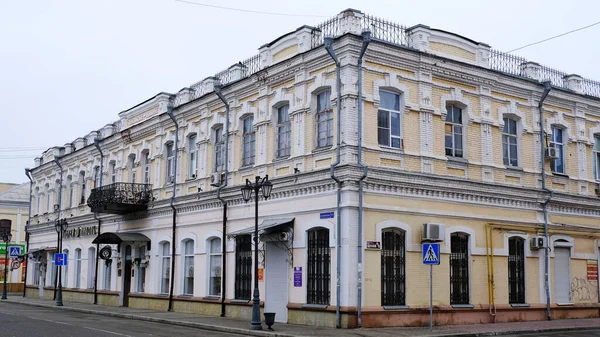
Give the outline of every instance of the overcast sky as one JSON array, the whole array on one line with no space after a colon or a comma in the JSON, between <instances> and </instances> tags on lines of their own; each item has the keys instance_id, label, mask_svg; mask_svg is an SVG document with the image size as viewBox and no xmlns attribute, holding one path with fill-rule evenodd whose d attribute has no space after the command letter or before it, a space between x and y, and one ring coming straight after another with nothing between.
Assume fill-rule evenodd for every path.
<instances>
[{"instance_id":1,"label":"overcast sky","mask_svg":"<svg viewBox=\"0 0 600 337\"><path fill-rule=\"evenodd\" d=\"M0 133L0 181L17 183L27 181L23 168L33 166L33 159L49 147L60 146L118 119L118 113L162 91L175 93L180 89L215 73L258 52L258 47L304 24L315 25L349 7L409 26L420 23L459 34L489 44L494 48L506 51L600 21L600 1L528 0L513 1L449 0L428 1L372 0L368 1L308 0L285 1L277 0L188 0L201 3L260 11L295 14L304 16L277 16L218 9L167 0L0 0L0 113L2 117ZM600 79L600 69L598 65L600 25L515 52L535 62L594 79Z\"/></svg>"}]
</instances>

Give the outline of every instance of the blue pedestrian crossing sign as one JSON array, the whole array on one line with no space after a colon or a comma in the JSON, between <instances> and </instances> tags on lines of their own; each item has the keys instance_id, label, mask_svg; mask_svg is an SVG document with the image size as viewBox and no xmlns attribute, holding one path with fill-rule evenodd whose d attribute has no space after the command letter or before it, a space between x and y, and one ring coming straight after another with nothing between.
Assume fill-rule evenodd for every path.
<instances>
[{"instance_id":1,"label":"blue pedestrian crossing sign","mask_svg":"<svg viewBox=\"0 0 600 337\"><path fill-rule=\"evenodd\" d=\"M55 254L55 261L54 261L56 266L66 266L67 264L68 259L67 258L67 254Z\"/></svg>"},{"instance_id":2,"label":"blue pedestrian crossing sign","mask_svg":"<svg viewBox=\"0 0 600 337\"><path fill-rule=\"evenodd\" d=\"M422 256L423 264L428 265L439 265L440 263L440 256L439 243L423 243L422 248Z\"/></svg>"},{"instance_id":3,"label":"blue pedestrian crossing sign","mask_svg":"<svg viewBox=\"0 0 600 337\"><path fill-rule=\"evenodd\" d=\"M21 256L21 247L19 246L9 246L9 256L14 258L19 256L20 254Z\"/></svg>"}]
</instances>

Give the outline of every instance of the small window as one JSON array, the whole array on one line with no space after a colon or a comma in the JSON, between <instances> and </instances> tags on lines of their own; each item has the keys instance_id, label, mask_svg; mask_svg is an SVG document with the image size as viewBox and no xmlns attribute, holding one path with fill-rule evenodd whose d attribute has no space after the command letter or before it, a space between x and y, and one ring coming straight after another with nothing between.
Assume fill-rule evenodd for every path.
<instances>
[{"instance_id":1,"label":"small window","mask_svg":"<svg viewBox=\"0 0 600 337\"><path fill-rule=\"evenodd\" d=\"M381 266L381 302L382 306L400 306L405 305L406 277L405 272L405 231L394 228L383 230L382 235Z\"/></svg>"},{"instance_id":2,"label":"small window","mask_svg":"<svg viewBox=\"0 0 600 337\"><path fill-rule=\"evenodd\" d=\"M218 172L222 172L224 167L224 146L225 146L224 142L223 127L219 127L214 130L215 134L215 171Z\"/></svg>"},{"instance_id":3,"label":"small window","mask_svg":"<svg viewBox=\"0 0 600 337\"><path fill-rule=\"evenodd\" d=\"M111 184L115 184L116 182L116 163L115 161L111 161L109 164L109 170L111 182Z\"/></svg>"},{"instance_id":4,"label":"small window","mask_svg":"<svg viewBox=\"0 0 600 337\"><path fill-rule=\"evenodd\" d=\"M552 161L552 171L555 173L565 174L565 160L564 145L563 132L564 130L559 128L553 127L552 130L552 140L551 144L556 150L558 158Z\"/></svg>"},{"instance_id":5,"label":"small window","mask_svg":"<svg viewBox=\"0 0 600 337\"><path fill-rule=\"evenodd\" d=\"M236 237L235 264L235 289L234 295L235 299L251 300L252 264L252 250L251 235L241 235Z\"/></svg>"},{"instance_id":6,"label":"small window","mask_svg":"<svg viewBox=\"0 0 600 337\"><path fill-rule=\"evenodd\" d=\"M277 119L277 137L278 141L277 146L277 157L286 157L290 155L291 145L291 124L289 116L289 105L285 105L278 108Z\"/></svg>"},{"instance_id":7,"label":"small window","mask_svg":"<svg viewBox=\"0 0 600 337\"><path fill-rule=\"evenodd\" d=\"M184 246L184 270L183 281L184 285L183 294L186 295L193 295L194 291L194 240L186 240Z\"/></svg>"},{"instance_id":8,"label":"small window","mask_svg":"<svg viewBox=\"0 0 600 337\"><path fill-rule=\"evenodd\" d=\"M322 92L317 95L317 138L317 146L322 147L333 146L333 111L331 105L331 91L327 90Z\"/></svg>"},{"instance_id":9,"label":"small window","mask_svg":"<svg viewBox=\"0 0 600 337\"><path fill-rule=\"evenodd\" d=\"M463 132L462 109L452 105L446 106L447 112L445 124L445 152L447 156L458 157L462 158L464 154L463 147Z\"/></svg>"},{"instance_id":10,"label":"small window","mask_svg":"<svg viewBox=\"0 0 600 337\"><path fill-rule=\"evenodd\" d=\"M469 304L469 300L470 296L469 291L469 254L468 249L469 239L469 235L465 233L452 233L451 236L450 271L450 303L453 305Z\"/></svg>"},{"instance_id":11,"label":"small window","mask_svg":"<svg viewBox=\"0 0 600 337\"><path fill-rule=\"evenodd\" d=\"M74 277L75 283L74 288L80 288L81 276L81 248L80 250L79 248L75 250L75 264Z\"/></svg>"},{"instance_id":12,"label":"small window","mask_svg":"<svg viewBox=\"0 0 600 337\"><path fill-rule=\"evenodd\" d=\"M509 118L504 118L504 127L502 133L503 157L504 165L508 166L517 167L518 165L518 147L517 143L518 139L517 134L517 121L513 119Z\"/></svg>"},{"instance_id":13,"label":"small window","mask_svg":"<svg viewBox=\"0 0 600 337\"><path fill-rule=\"evenodd\" d=\"M518 237L509 237L508 273L509 293L509 304L521 304L525 303L525 264L524 247L525 239Z\"/></svg>"},{"instance_id":14,"label":"small window","mask_svg":"<svg viewBox=\"0 0 600 337\"><path fill-rule=\"evenodd\" d=\"M600 180L600 136L594 138L595 140L593 151L594 156L595 174L595 178L596 180Z\"/></svg>"},{"instance_id":15,"label":"small window","mask_svg":"<svg viewBox=\"0 0 600 337\"><path fill-rule=\"evenodd\" d=\"M175 182L174 161L175 160L174 155L174 151L175 152L173 148L174 147L173 143L168 143L166 146L166 159L167 157L166 166L166 175L167 183L173 183Z\"/></svg>"},{"instance_id":16,"label":"small window","mask_svg":"<svg viewBox=\"0 0 600 337\"><path fill-rule=\"evenodd\" d=\"M63 287L67 288L69 287L68 276L68 262L67 264L62 266L62 277L61 282ZM69 253L68 249L64 249L62 254L66 254L67 258Z\"/></svg>"},{"instance_id":17,"label":"small window","mask_svg":"<svg viewBox=\"0 0 600 337\"><path fill-rule=\"evenodd\" d=\"M307 282L307 303L311 304L330 305L330 286L331 282L330 265L329 230L324 228L316 228L308 231L308 243Z\"/></svg>"},{"instance_id":18,"label":"small window","mask_svg":"<svg viewBox=\"0 0 600 337\"><path fill-rule=\"evenodd\" d=\"M137 170L135 166L135 156L136 155L132 154L128 157L127 170L128 168L129 182L132 183L136 183L136 176L137 176L136 172Z\"/></svg>"},{"instance_id":19,"label":"small window","mask_svg":"<svg viewBox=\"0 0 600 337\"><path fill-rule=\"evenodd\" d=\"M160 293L164 294L169 293L170 275L170 267L171 269L170 262L171 257L170 246L170 242L163 242L161 249L161 265L160 288Z\"/></svg>"},{"instance_id":20,"label":"small window","mask_svg":"<svg viewBox=\"0 0 600 337\"><path fill-rule=\"evenodd\" d=\"M100 170L99 166L95 166L97 167L94 167L94 187L92 188L96 188L100 187Z\"/></svg>"},{"instance_id":21,"label":"small window","mask_svg":"<svg viewBox=\"0 0 600 337\"><path fill-rule=\"evenodd\" d=\"M194 135L188 138L188 152L189 156L188 161L189 159L188 168L188 178L193 179L195 179L197 175L198 160L197 151L197 147L196 143L197 137Z\"/></svg>"},{"instance_id":22,"label":"small window","mask_svg":"<svg viewBox=\"0 0 600 337\"><path fill-rule=\"evenodd\" d=\"M255 137L256 137L253 125L253 117L248 117L243 120L243 166L252 165L255 163Z\"/></svg>"},{"instance_id":23,"label":"small window","mask_svg":"<svg viewBox=\"0 0 600 337\"><path fill-rule=\"evenodd\" d=\"M396 148L402 148L401 133L400 97L400 95L388 92L382 91L380 93L380 101L378 113L378 145Z\"/></svg>"},{"instance_id":24,"label":"small window","mask_svg":"<svg viewBox=\"0 0 600 337\"><path fill-rule=\"evenodd\" d=\"M222 255L221 238L214 238L210 240L209 265L209 296L221 296L221 263Z\"/></svg>"},{"instance_id":25,"label":"small window","mask_svg":"<svg viewBox=\"0 0 600 337\"><path fill-rule=\"evenodd\" d=\"M80 196L80 203L78 204L82 205L85 204L86 189L85 176L85 172L80 172L79 181L81 187Z\"/></svg>"}]
</instances>

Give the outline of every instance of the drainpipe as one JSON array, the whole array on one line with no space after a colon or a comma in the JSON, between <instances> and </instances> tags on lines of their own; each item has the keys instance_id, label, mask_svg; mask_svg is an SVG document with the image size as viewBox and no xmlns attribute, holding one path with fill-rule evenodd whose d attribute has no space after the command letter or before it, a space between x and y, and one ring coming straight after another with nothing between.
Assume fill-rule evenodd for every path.
<instances>
[{"instance_id":1,"label":"drainpipe","mask_svg":"<svg viewBox=\"0 0 600 337\"><path fill-rule=\"evenodd\" d=\"M59 205L57 213L57 219L60 219L61 215L62 203L62 196L63 174L63 168L59 161L60 157L55 157L54 161L59 168L60 172L60 179L58 193L58 200L57 204ZM62 274L59 270L58 266L55 266L58 274L56 278L54 292L54 299L56 299L57 285L57 281L59 288L62 288ZM58 233L58 239L59 244L57 244L57 249L58 253L62 253L62 233ZM57 302L62 302L62 291L58 293L60 298Z\"/></svg>"},{"instance_id":2,"label":"drainpipe","mask_svg":"<svg viewBox=\"0 0 600 337\"><path fill-rule=\"evenodd\" d=\"M97 243L96 248L96 260L95 265L94 288L94 300L93 304L97 304L97 297L98 271L99 265L98 267L99 257L99 243ZM104 156L99 144L101 143L99 139L94 139L94 145L100 154L100 167L99 172L100 178L98 187L102 187L103 173L103 162ZM95 211L93 215L95 220L97 220L98 224L97 229L97 235L100 235L101 227L101 220L97 217L97 213Z\"/></svg>"},{"instance_id":3,"label":"drainpipe","mask_svg":"<svg viewBox=\"0 0 600 337\"><path fill-rule=\"evenodd\" d=\"M30 223L31 215L32 190L33 180L32 181L31 170L27 168L26 167L25 172L25 173L29 180L30 180L30 184L29 203L28 218L27 223L25 228L26 242L26 248L24 259L25 259L24 284L23 297L27 296L26 295L27 278L28 266L28 254L26 253L29 248L29 235L28 231Z\"/></svg>"},{"instance_id":4,"label":"drainpipe","mask_svg":"<svg viewBox=\"0 0 600 337\"><path fill-rule=\"evenodd\" d=\"M336 255L336 328L341 328L341 317L340 313L341 293L341 228L341 195L342 181L335 176L335 167L340 164L341 158L341 86L340 63L332 47L333 41L333 37L328 36L324 38L324 46L327 51L335 63L336 67L336 76L337 96L336 100L337 110L337 145L337 157L336 162L330 166L330 176L337 184L337 205L336 212L337 216L336 239L337 242Z\"/></svg>"},{"instance_id":5,"label":"drainpipe","mask_svg":"<svg viewBox=\"0 0 600 337\"><path fill-rule=\"evenodd\" d=\"M176 244L176 221L177 211L174 206L174 202L176 191L177 164L178 154L178 147L179 125L176 120L173 114L173 109L172 96L168 104L167 109L167 113L175 125L174 157L174 165L173 172L174 176L173 187L172 195L170 199L170 206L173 210L172 227L172 243L171 266L170 287L169 294L168 311L172 311L173 298L174 286L175 266Z\"/></svg>"},{"instance_id":6,"label":"drainpipe","mask_svg":"<svg viewBox=\"0 0 600 337\"><path fill-rule=\"evenodd\" d=\"M226 244L227 222L227 202L221 196L221 190L227 186L228 178L228 159L229 137L229 117L230 107L221 90L221 84L214 85L214 90L216 94L221 100L224 103L226 111L225 140L225 162L224 183L217 188L217 198L223 203L222 236L222 279L221 283L222 287L221 302L221 318L226 316L225 308L226 288Z\"/></svg>"},{"instance_id":7,"label":"drainpipe","mask_svg":"<svg viewBox=\"0 0 600 337\"><path fill-rule=\"evenodd\" d=\"M547 320L551 320L550 298L549 279L549 245L548 222L548 205L554 193L550 189L546 188L545 165L545 140L543 108L543 103L552 88L551 82L548 81L543 82L544 88L540 101L538 105L540 122L541 164L542 190L548 192L548 199L541 205L543 206L545 243L544 279L546 294Z\"/></svg>"},{"instance_id":8,"label":"drainpipe","mask_svg":"<svg viewBox=\"0 0 600 337\"><path fill-rule=\"evenodd\" d=\"M362 148L363 126L362 122L363 104L362 90L363 84L363 69L362 65L363 57L371 40L371 36L370 31L363 31L362 35L363 41L361 51L358 60L358 165L363 169L363 173L359 179L359 197L358 220L358 273L357 277L358 281L357 298L357 326L362 328L362 321L361 317L362 311L362 272L363 250L362 246L363 238L363 180L367 177L368 167L362 163Z\"/></svg>"}]
</instances>

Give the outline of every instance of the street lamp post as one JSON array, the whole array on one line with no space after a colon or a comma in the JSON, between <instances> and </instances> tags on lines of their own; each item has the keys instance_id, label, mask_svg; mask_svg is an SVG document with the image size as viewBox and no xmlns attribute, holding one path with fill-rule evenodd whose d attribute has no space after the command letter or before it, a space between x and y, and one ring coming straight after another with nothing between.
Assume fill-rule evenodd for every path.
<instances>
[{"instance_id":1,"label":"street lamp post","mask_svg":"<svg viewBox=\"0 0 600 337\"><path fill-rule=\"evenodd\" d=\"M260 302L258 280L258 203L259 197L258 193L261 188L264 199L268 199L270 196L272 188L272 184L268 179L268 174L264 178L256 175L254 184L250 180L246 179L246 185L241 188L241 190L244 201L248 202L252 196L252 192L254 192L255 200L255 219L254 242L254 280L253 303L251 323L250 330L262 330L262 326L260 316Z\"/></svg>"},{"instance_id":2,"label":"street lamp post","mask_svg":"<svg viewBox=\"0 0 600 337\"><path fill-rule=\"evenodd\" d=\"M62 252L62 240L64 231L68 228L68 224L66 219L55 219L55 228L59 236L59 242L58 253L61 254ZM58 283L57 287L56 306L63 306L62 295L62 265L58 265Z\"/></svg>"},{"instance_id":3,"label":"street lamp post","mask_svg":"<svg viewBox=\"0 0 600 337\"><path fill-rule=\"evenodd\" d=\"M5 244L5 254L4 275L4 279L2 295L1 299L7 299L7 277L8 261L8 257L9 243L12 239L12 235L9 231L9 233L7 233L2 236L2 240Z\"/></svg>"}]
</instances>

